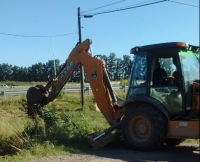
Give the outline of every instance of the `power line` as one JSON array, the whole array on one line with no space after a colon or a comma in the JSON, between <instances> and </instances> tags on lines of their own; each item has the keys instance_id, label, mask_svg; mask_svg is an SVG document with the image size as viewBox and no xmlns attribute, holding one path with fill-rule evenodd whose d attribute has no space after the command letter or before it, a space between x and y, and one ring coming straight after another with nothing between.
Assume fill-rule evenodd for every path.
<instances>
[{"instance_id":1,"label":"power line","mask_svg":"<svg viewBox=\"0 0 200 162\"><path fill-rule=\"evenodd\" d=\"M169 0L160 0L162 1L153 2L139 5L135 6L136 5L129 7L128 7L117 9L105 11L97 13L91 14L91 15L95 16L93 15L104 14L114 12L125 10L136 8L142 7L145 6L154 4L164 2Z\"/></svg>"},{"instance_id":2,"label":"power line","mask_svg":"<svg viewBox=\"0 0 200 162\"><path fill-rule=\"evenodd\" d=\"M169 0L167 1L179 4L184 5L185 5L193 7L195 7L199 8L199 6L192 5L180 2Z\"/></svg>"},{"instance_id":3,"label":"power line","mask_svg":"<svg viewBox=\"0 0 200 162\"><path fill-rule=\"evenodd\" d=\"M144 3L139 3L132 5L127 6L125 7L115 8L114 10L122 9L127 8L138 5L140 5L148 3L155 1L157 0L150 0L152 1L142 2ZM103 11L103 12L112 11L110 10L105 10L107 11Z\"/></svg>"},{"instance_id":4,"label":"power line","mask_svg":"<svg viewBox=\"0 0 200 162\"><path fill-rule=\"evenodd\" d=\"M142 5L154 2L154 1L158 1L156 0L150 0L152 1L148 1L140 3L139 3L132 5L131 5L124 7L117 8L114 10L123 9L124 9L132 7L138 5ZM168 0L166 0L166 1L167 1Z\"/></svg>"},{"instance_id":5,"label":"power line","mask_svg":"<svg viewBox=\"0 0 200 162\"><path fill-rule=\"evenodd\" d=\"M123 0L119 1L106 5L92 9L85 11L81 12L81 14L87 12L91 11L105 7L119 3L123 1L124 1L126 0Z\"/></svg>"},{"instance_id":6,"label":"power line","mask_svg":"<svg viewBox=\"0 0 200 162\"><path fill-rule=\"evenodd\" d=\"M16 37L41 37L39 38L44 37L60 37L70 35L75 34L78 32L74 33L63 34L48 36L44 36L40 35L42 36L37 36L31 35L33 36L29 35L20 35L16 34L4 33L0 32L0 35L15 36Z\"/></svg>"},{"instance_id":7,"label":"power line","mask_svg":"<svg viewBox=\"0 0 200 162\"><path fill-rule=\"evenodd\" d=\"M74 44L76 36L76 34L74 36L74 38L72 48L73 49L74 48ZM74 33L77 33L79 32L77 32L78 28L79 27L76 27L76 32Z\"/></svg>"}]
</instances>

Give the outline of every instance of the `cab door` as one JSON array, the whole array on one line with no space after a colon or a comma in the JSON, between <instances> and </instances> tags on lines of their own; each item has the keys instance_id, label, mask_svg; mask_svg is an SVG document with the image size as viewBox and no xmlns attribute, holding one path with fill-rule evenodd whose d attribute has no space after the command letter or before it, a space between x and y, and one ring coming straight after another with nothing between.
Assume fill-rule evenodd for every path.
<instances>
[{"instance_id":1,"label":"cab door","mask_svg":"<svg viewBox=\"0 0 200 162\"><path fill-rule=\"evenodd\" d=\"M182 76L181 78L180 60L178 60L178 54L176 55L170 55L169 53L168 57L162 57L162 55L158 55L151 63L152 65L152 69L150 87L150 96L157 100L163 105L167 108L171 115L172 114L180 114L182 111L182 91L180 85L181 80ZM159 84L154 85L153 82L154 79L153 78L154 71L155 69L153 68L156 61L158 61L160 65L160 68L164 70L166 72L166 76L161 77L159 81L158 82Z\"/></svg>"}]
</instances>

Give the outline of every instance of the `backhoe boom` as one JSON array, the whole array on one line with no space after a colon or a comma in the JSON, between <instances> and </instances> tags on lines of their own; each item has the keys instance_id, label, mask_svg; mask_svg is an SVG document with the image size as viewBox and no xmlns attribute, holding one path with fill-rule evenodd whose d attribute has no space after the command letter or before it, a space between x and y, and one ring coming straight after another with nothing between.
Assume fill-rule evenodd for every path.
<instances>
[{"instance_id":1,"label":"backhoe boom","mask_svg":"<svg viewBox=\"0 0 200 162\"><path fill-rule=\"evenodd\" d=\"M68 58L66 63L59 74L52 81L48 82L45 87L38 86L30 88L27 93L27 101L29 105L38 104L45 105L54 100L65 85L66 83L80 64L83 66L91 87L94 96L98 107L110 125L115 124L118 119L120 119L123 113L123 108L117 105L117 100L115 95L113 92L107 72L105 66L105 62L101 59L92 56L88 51L92 42L90 39L88 39L76 46L71 52Z\"/></svg>"}]
</instances>

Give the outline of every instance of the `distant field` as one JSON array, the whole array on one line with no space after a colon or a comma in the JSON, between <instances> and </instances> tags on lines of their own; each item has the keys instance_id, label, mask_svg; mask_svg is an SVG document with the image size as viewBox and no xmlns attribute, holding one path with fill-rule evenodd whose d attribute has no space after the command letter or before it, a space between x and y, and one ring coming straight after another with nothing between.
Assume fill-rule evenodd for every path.
<instances>
[{"instance_id":1,"label":"distant field","mask_svg":"<svg viewBox=\"0 0 200 162\"><path fill-rule=\"evenodd\" d=\"M0 81L0 85L3 84L5 84L9 86L9 87L14 86L26 86L41 85L45 85L48 83L46 82L33 82L35 81L31 82L24 82L10 81ZM111 83L116 84L127 85L128 81L129 80L122 80L120 81L111 81ZM80 85L80 83L71 82L67 82L66 86L67 85ZM90 84L85 82L86 86L87 85Z\"/></svg>"},{"instance_id":2,"label":"distant field","mask_svg":"<svg viewBox=\"0 0 200 162\"><path fill-rule=\"evenodd\" d=\"M37 85L42 85L44 86L48 83L42 82L34 82L30 83L26 82L27 83L22 83L25 84L27 85L21 85L22 84L21 82L20 85L16 85L14 86L10 86L6 88L4 87L0 87L0 101L3 101L5 98L4 94L3 96L3 91L13 91L28 90L29 87ZM80 83L74 83L68 82L70 83L66 83L66 84L63 88L63 89L74 88L81 88L81 87ZM20 99L18 98L20 98L20 94L6 94L6 98L10 100ZM120 86L120 82L111 82L112 86ZM85 88L90 87L90 84L89 83L85 83L84 86ZM73 95L77 93L71 92L67 93ZM121 90L123 93L122 89L117 89L119 90L115 90L120 92ZM88 91L85 91L85 95L88 95ZM91 96L92 95L92 91L90 91ZM80 93L79 91L78 93Z\"/></svg>"},{"instance_id":3,"label":"distant field","mask_svg":"<svg viewBox=\"0 0 200 162\"><path fill-rule=\"evenodd\" d=\"M6 90L19 89L24 87L27 88L31 86L40 85L46 86L45 85L48 83L46 82L11 82L11 83L7 81L3 82L0 82L0 86L1 84L5 84L9 86L7 88L3 87L0 87L0 91L2 90ZM63 88L77 88L81 87L81 84L80 83L68 82L67 82ZM121 82L119 81L113 81L115 82L111 82L112 87L113 86L117 85L121 85ZM84 83L84 87L88 87L91 85L88 83ZM123 84L124 86L124 81Z\"/></svg>"}]
</instances>

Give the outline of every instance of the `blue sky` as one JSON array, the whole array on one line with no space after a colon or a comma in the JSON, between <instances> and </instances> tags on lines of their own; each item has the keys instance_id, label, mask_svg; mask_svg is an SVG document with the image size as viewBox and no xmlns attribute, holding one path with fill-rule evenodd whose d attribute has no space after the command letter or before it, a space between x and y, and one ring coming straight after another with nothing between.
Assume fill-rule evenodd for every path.
<instances>
[{"instance_id":1,"label":"blue sky","mask_svg":"<svg viewBox=\"0 0 200 162\"><path fill-rule=\"evenodd\" d=\"M23 67L28 67L39 62L45 63L49 60L53 60L53 47L55 58L60 60L61 63L64 63L72 49L78 41L78 26L77 9L79 6L82 12L117 2L118 3L88 12L82 14L92 14L100 12L143 3L144 2L154 2L160 0L106 0L102 1L96 0L0 0L0 33L4 33L17 35L34 36L51 36L49 37L23 37L11 36L0 34L0 63L6 63ZM97 54L108 55L113 52L120 58L124 55L128 55L131 47L164 42L174 42L178 41L187 42L194 45L199 45L199 8L168 1L162 3L116 12L96 15L92 18L81 18L82 30L82 40L89 38L93 40L92 48L94 56ZM195 6L199 6L199 0L175 0L173 1L189 4ZM61 34L70 34L70 35L59 37L54 37L54 44L52 36L60 35Z\"/></svg>"}]
</instances>

